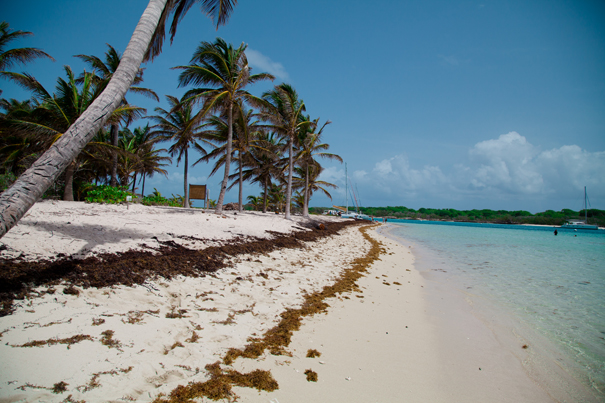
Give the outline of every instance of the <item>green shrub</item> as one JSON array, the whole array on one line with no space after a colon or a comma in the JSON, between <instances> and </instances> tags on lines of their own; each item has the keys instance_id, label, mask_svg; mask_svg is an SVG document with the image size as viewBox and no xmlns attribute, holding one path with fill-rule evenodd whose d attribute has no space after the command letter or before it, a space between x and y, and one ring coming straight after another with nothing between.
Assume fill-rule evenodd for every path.
<instances>
[{"instance_id":1,"label":"green shrub","mask_svg":"<svg viewBox=\"0 0 605 403\"><path fill-rule=\"evenodd\" d=\"M126 201L126 196L134 196L124 188L114 187L107 185L103 185L101 186L97 186L87 192L87 196L85 197L85 201L91 203L102 203L115 204L120 203Z\"/></svg>"},{"instance_id":2,"label":"green shrub","mask_svg":"<svg viewBox=\"0 0 605 403\"><path fill-rule=\"evenodd\" d=\"M154 187L154 192L150 195L143 197L142 204L146 205L161 206L182 207L184 200L184 196L176 195L175 197L174 193L170 199L163 197L159 191Z\"/></svg>"}]
</instances>

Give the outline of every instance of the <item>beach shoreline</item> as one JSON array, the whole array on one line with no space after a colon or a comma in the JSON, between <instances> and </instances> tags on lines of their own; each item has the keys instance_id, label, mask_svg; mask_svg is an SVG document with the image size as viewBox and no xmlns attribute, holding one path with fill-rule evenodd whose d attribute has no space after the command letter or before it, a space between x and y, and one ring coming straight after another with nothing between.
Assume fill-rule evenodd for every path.
<instances>
[{"instance_id":1,"label":"beach shoreline","mask_svg":"<svg viewBox=\"0 0 605 403\"><path fill-rule=\"evenodd\" d=\"M334 235L298 248L278 248L268 253L239 255L229 258L228 266L205 276L150 279L139 285L96 288L74 287L79 294L65 293L68 283L38 288L39 296L19 301L13 314L0 318L0 356L0 401L62 401L68 397L90 401L153 400L161 393L168 397L177 386L209 379L204 366L222 359L230 348L243 348L250 337L259 338L278 323L281 312L302 305L304 296L333 284L357 259L362 259L373 247L355 225ZM368 234L380 244L380 255L357 282L358 289L327 299L327 313L304 317L284 355L275 356L267 352L257 359L237 358L231 368L246 372L261 369L270 371L280 388L272 392L234 386L242 401L258 402L355 401L488 401L555 401L524 373L520 360L524 357L509 354L483 326L457 306L438 313L431 306L427 281L416 268L413 248L370 230ZM74 205L54 202L40 205L2 241L10 247L5 253L50 258L62 249L82 257L123 251L146 242L172 242L186 248L199 249L241 237L269 237L295 231L306 231L302 217L289 221L275 215L254 213L218 215L135 206L107 206L78 203ZM309 368L318 374L317 382L307 382L305 372ZM316 349L322 356L306 358L309 349ZM343 220L312 217L327 224ZM124 229L128 222L137 223L138 227ZM448 323L438 315L453 315Z\"/></svg>"},{"instance_id":2,"label":"beach shoreline","mask_svg":"<svg viewBox=\"0 0 605 403\"><path fill-rule=\"evenodd\" d=\"M565 358L566 366L562 365L564 358L560 349L553 341L548 339L522 320L510 309L484 293L478 293L467 284L462 274L457 274L453 266L424 245L404 239L391 233L395 227L391 225L380 229L384 234L397 241L413 248L416 255L416 267L427 281L427 303L441 326L460 333L462 329L460 323L474 322L479 339L484 339L478 344L484 344L491 338L503 357L494 361L501 363L508 359L511 367L520 363L523 372L532 382L545 391L555 401L572 401L595 402L601 401L597 393L580 380L584 375L570 357ZM447 350L455 361L455 357L451 352L463 350L460 345L456 348L450 346ZM460 355L466 359L474 354L470 350ZM448 345L447 340L440 345Z\"/></svg>"}]
</instances>

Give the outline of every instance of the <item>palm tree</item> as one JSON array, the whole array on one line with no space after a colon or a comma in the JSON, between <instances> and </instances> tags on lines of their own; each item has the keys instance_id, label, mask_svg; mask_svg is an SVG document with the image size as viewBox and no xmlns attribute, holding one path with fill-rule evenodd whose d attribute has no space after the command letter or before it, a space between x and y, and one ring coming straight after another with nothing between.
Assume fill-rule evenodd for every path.
<instances>
[{"instance_id":1,"label":"palm tree","mask_svg":"<svg viewBox=\"0 0 605 403\"><path fill-rule=\"evenodd\" d=\"M14 119L13 121L27 131L44 137L44 148L51 148L59 142L73 123L77 121L84 112L95 100L100 92L100 88L94 84L93 73L84 73L83 81L80 89L70 67L65 65L64 69L67 75L67 80L58 77L55 93L51 95L35 78L27 74L9 73L11 77L21 85L32 92L36 102L36 107L27 119ZM123 105L114 110L107 118L110 123L133 119L141 114L144 109L130 105ZM73 201L73 177L79 164L77 160L79 153L77 153L65 168L65 181L64 200Z\"/></svg>"},{"instance_id":2,"label":"palm tree","mask_svg":"<svg viewBox=\"0 0 605 403\"><path fill-rule=\"evenodd\" d=\"M305 110L305 104L291 85L283 83L264 93L262 97L265 102L259 105L261 110L259 116L264 120L270 122L269 127L288 141L288 152L289 156L287 185L286 196L286 207L285 218L290 220L290 205L292 189L292 176L294 160L294 142L299 132L306 129L314 123L304 119L302 114Z\"/></svg>"},{"instance_id":3,"label":"palm tree","mask_svg":"<svg viewBox=\"0 0 605 403\"><path fill-rule=\"evenodd\" d=\"M163 141L170 141L173 143L167 151L173 156L177 155L177 167L183 157L184 159L184 203L183 207L189 207L188 178L188 151L191 146L203 155L208 154L199 141L209 144L208 136L205 130L207 123L199 124L204 115L194 112L194 107L195 101L185 96L181 100L172 96L166 96L170 107L167 111L161 108L155 108L157 115L148 117L157 124L155 124L153 134L155 136L161 136Z\"/></svg>"},{"instance_id":4,"label":"palm tree","mask_svg":"<svg viewBox=\"0 0 605 403\"><path fill-rule=\"evenodd\" d=\"M35 48L24 48L6 49L10 42L20 39L27 36L33 35L33 33L26 31L15 31L10 29L9 24L5 21L0 22L0 77L11 79L11 75L5 74L6 70L17 64L25 64L37 58L48 58L54 61L54 60L51 56L39 49ZM0 95L2 92L0 89Z\"/></svg>"},{"instance_id":5,"label":"palm tree","mask_svg":"<svg viewBox=\"0 0 605 403\"><path fill-rule=\"evenodd\" d=\"M258 211L261 205L262 205L262 201L261 197L258 197L253 195L249 195L247 198L248 203L252 206L255 211Z\"/></svg>"},{"instance_id":6,"label":"palm tree","mask_svg":"<svg viewBox=\"0 0 605 403\"><path fill-rule=\"evenodd\" d=\"M242 102L237 102L235 106L236 111L233 125L232 146L232 155L237 151L238 173L230 176L229 179L239 178L228 187L229 191L237 182L239 185L239 196L238 201L239 207L239 211L243 212L243 187L244 177L243 173L245 161L249 156L252 149L258 149L263 148L258 144L262 143L259 121L253 121L254 112L250 109L246 109ZM215 146L215 149L197 161L194 165L202 161L208 161L218 157L212 170L210 176L217 172L219 168L225 165L227 157L226 152L228 145L228 123L224 117L215 116L209 119L209 124L215 127L212 133L212 141L221 146Z\"/></svg>"},{"instance_id":7,"label":"palm tree","mask_svg":"<svg viewBox=\"0 0 605 403\"><path fill-rule=\"evenodd\" d=\"M242 177L244 181L249 181L252 183L260 183L263 187L263 213L267 213L267 202L268 190L271 184L271 180L279 177L283 172L285 166L284 161L281 157L281 151L285 148L281 138L274 133L268 133L260 132L257 139L257 143L259 147L252 148L250 153L248 153L244 159L244 166L248 169L244 169Z\"/></svg>"},{"instance_id":8,"label":"palm tree","mask_svg":"<svg viewBox=\"0 0 605 403\"><path fill-rule=\"evenodd\" d=\"M0 109L4 112L0 114L0 157L7 173L17 176L32 163L31 159L36 157L40 151L43 151L40 145L40 138L33 133L28 132L22 129L16 122L21 119L28 119L34 108L31 100L24 101L0 99Z\"/></svg>"},{"instance_id":9,"label":"palm tree","mask_svg":"<svg viewBox=\"0 0 605 403\"><path fill-rule=\"evenodd\" d=\"M120 63L111 80L103 92L53 146L48 150L8 189L0 195L0 238L17 223L35 202L50 186L106 122L112 113L119 105L135 78L143 61L151 60L160 54L165 35L166 21L172 14L171 41L174 37L178 24L194 3L201 2L201 9L216 21L217 27L227 21L237 0L150 0L137 25Z\"/></svg>"},{"instance_id":10,"label":"palm tree","mask_svg":"<svg viewBox=\"0 0 605 403\"><path fill-rule=\"evenodd\" d=\"M143 128L138 127L134 129L134 135L137 140L138 147L136 152L139 162L135 175L140 174L142 178L142 186L141 195L144 195L145 178L148 176L152 177L156 172L167 176L167 171L161 167L168 165L164 162L172 162L171 158L160 154L169 151L165 149L157 149L153 146L162 139L154 136L148 124Z\"/></svg>"},{"instance_id":11,"label":"palm tree","mask_svg":"<svg viewBox=\"0 0 605 403\"><path fill-rule=\"evenodd\" d=\"M250 70L245 53L247 45L241 44L236 50L231 44L227 44L222 38L217 38L214 43L202 42L195 52L188 66L178 66L174 68L182 70L179 76L179 86L194 85L207 85L211 88L196 88L187 92L185 96L192 100L203 100L204 104L200 112L202 116L211 111L224 111L227 115L228 133L225 154L225 172L215 212L220 215L229 178L233 130L233 107L240 100L256 101L257 99L243 89L247 85L261 80L274 79L272 75L265 73L250 75Z\"/></svg>"},{"instance_id":12,"label":"palm tree","mask_svg":"<svg viewBox=\"0 0 605 403\"><path fill-rule=\"evenodd\" d=\"M95 74L94 79L96 85L105 88L113 76L119 65L121 60L121 56L111 45L107 44L109 48L105 54L105 62L96 56L82 55L74 55L82 60L92 68ZM136 86L143 81L143 68L140 67L128 91L146 96L159 102L159 98L155 92L149 89ZM112 151L112 164L110 186L116 186L117 181L118 159L118 155L117 151ZM118 147L118 136L119 126L116 122L111 125L112 143L113 147ZM129 104L124 97L121 104ZM84 79L82 75L76 82L80 82ZM132 122L126 122L127 125Z\"/></svg>"},{"instance_id":13,"label":"palm tree","mask_svg":"<svg viewBox=\"0 0 605 403\"><path fill-rule=\"evenodd\" d=\"M316 119L310 127L309 125L309 130L301 132L299 138L300 149L296 157L297 162L304 168L305 185L303 190L304 202L302 207L303 217L309 217L308 208L310 194L309 193L309 180L310 176L309 169L310 166L317 163L315 160L316 157L331 159L343 162L342 158L338 155L326 152L329 148L329 144L321 143L321 137L324 129L331 121L326 121L322 127L316 133L315 131L318 126L319 119ZM304 120L309 120L308 115Z\"/></svg>"},{"instance_id":14,"label":"palm tree","mask_svg":"<svg viewBox=\"0 0 605 403\"><path fill-rule=\"evenodd\" d=\"M296 187L302 188L306 187L308 189L307 206L308 209L308 201L315 192L320 191L325 194L328 198L333 199L327 188L337 188L336 185L328 182L319 180L319 176L324 169L315 161L313 163L308 165L305 169L298 167L294 169L298 176L294 178L294 183Z\"/></svg>"}]
</instances>

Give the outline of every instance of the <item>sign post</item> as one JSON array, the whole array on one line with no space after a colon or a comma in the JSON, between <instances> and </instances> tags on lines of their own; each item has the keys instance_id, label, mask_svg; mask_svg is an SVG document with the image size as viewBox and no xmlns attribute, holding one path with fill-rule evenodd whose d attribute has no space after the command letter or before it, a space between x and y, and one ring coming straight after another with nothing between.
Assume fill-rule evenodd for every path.
<instances>
[{"instance_id":1,"label":"sign post","mask_svg":"<svg viewBox=\"0 0 605 403\"><path fill-rule=\"evenodd\" d=\"M189 188L189 199L194 199L203 200L204 202L204 208L207 208L207 201L208 197L207 186L205 185L191 185L190 183Z\"/></svg>"}]
</instances>

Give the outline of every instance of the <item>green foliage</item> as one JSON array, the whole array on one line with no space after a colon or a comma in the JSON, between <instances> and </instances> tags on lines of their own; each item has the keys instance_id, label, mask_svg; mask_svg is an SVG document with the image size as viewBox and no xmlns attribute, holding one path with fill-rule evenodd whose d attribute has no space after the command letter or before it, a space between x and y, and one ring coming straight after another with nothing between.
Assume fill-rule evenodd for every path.
<instances>
[{"instance_id":1,"label":"green foliage","mask_svg":"<svg viewBox=\"0 0 605 403\"><path fill-rule=\"evenodd\" d=\"M120 203L126 201L126 196L133 196L133 194L127 191L125 187L114 187L107 185L95 186L93 185L92 189L88 190L87 195L85 198L85 201L91 203L102 203L115 204Z\"/></svg>"},{"instance_id":2,"label":"green foliage","mask_svg":"<svg viewBox=\"0 0 605 403\"><path fill-rule=\"evenodd\" d=\"M9 172L8 173L0 175L0 191L3 191L9 188L16 179L16 177L13 173Z\"/></svg>"},{"instance_id":3,"label":"green foliage","mask_svg":"<svg viewBox=\"0 0 605 403\"><path fill-rule=\"evenodd\" d=\"M522 210L514 211L481 209L465 210L421 208L416 210L401 206L394 207L389 206L385 207L360 207L361 212L374 217L386 217L404 219L420 219L450 221L513 224L556 225L561 225L570 219L584 219L585 210L577 211L566 209L559 211L549 210L535 214ZM605 226L605 210L588 209L588 223ZM320 213L330 208L320 208L316 207L309 210Z\"/></svg>"},{"instance_id":4,"label":"green foliage","mask_svg":"<svg viewBox=\"0 0 605 403\"><path fill-rule=\"evenodd\" d=\"M143 197L141 202L145 205L162 206L181 207L183 206L184 196L177 195L175 197L174 193L170 199L163 197L159 191L155 187L154 192L147 196Z\"/></svg>"}]
</instances>

